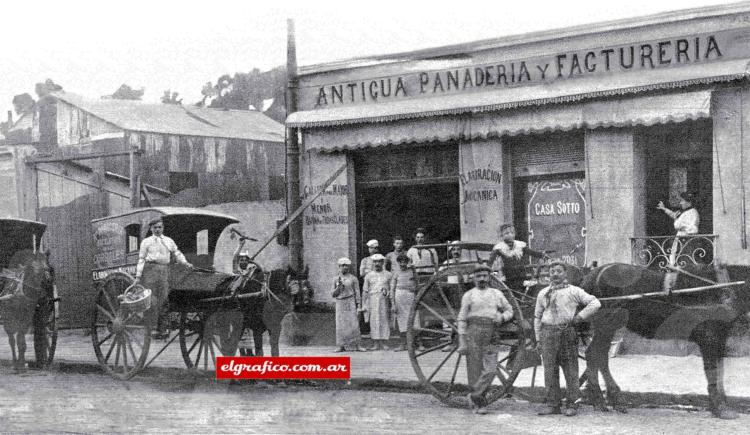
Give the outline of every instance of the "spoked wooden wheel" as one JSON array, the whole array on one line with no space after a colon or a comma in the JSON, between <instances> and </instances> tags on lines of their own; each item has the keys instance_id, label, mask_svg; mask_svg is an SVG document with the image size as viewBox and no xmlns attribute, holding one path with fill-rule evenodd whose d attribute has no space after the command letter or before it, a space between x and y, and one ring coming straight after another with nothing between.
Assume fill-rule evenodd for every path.
<instances>
[{"instance_id":1,"label":"spoked wooden wheel","mask_svg":"<svg viewBox=\"0 0 750 435\"><path fill-rule=\"evenodd\" d=\"M525 293L520 298L517 291L507 290L493 275L490 279L490 286L503 289L506 298L513 308L514 314L513 319L501 327L497 334L497 343L505 346L508 351L505 355L501 354L497 369L497 375L502 385L498 388L492 388L487 395L488 403L509 395L513 395L528 399L528 395L523 394L513 387L523 369L532 369L532 384L534 383L538 367L542 362L536 349L537 345L533 328L533 314L535 307L535 298L531 298Z\"/></svg>"},{"instance_id":2,"label":"spoked wooden wheel","mask_svg":"<svg viewBox=\"0 0 750 435\"><path fill-rule=\"evenodd\" d=\"M108 275L101 286L96 303L92 321L91 334L95 352L99 363L106 372L120 379L130 379L142 369L148 356L151 329L149 313L134 313L122 309L118 298L133 282L133 278L126 273L116 272Z\"/></svg>"},{"instance_id":3,"label":"spoked wooden wheel","mask_svg":"<svg viewBox=\"0 0 750 435\"><path fill-rule=\"evenodd\" d=\"M414 304L411 309L408 322L407 343L410 361L419 380L432 395L448 405L459 406L469 390L466 385L465 358L456 351L458 333L457 318L462 296L466 289L470 288L464 276L467 268L457 266L439 272L417 291Z\"/></svg>"},{"instance_id":4,"label":"spoked wooden wheel","mask_svg":"<svg viewBox=\"0 0 750 435\"><path fill-rule=\"evenodd\" d=\"M56 301L53 299L40 304L36 309L34 323L34 349L36 357L36 368L42 368L48 367L53 361L56 348L57 338L58 334L56 322Z\"/></svg>"},{"instance_id":5,"label":"spoked wooden wheel","mask_svg":"<svg viewBox=\"0 0 750 435\"><path fill-rule=\"evenodd\" d=\"M463 406L467 404L465 397L470 390L467 384L466 358L456 352L458 331L457 324L457 317L463 293L474 285L468 281L468 275L474 265L462 265L449 268L439 272L417 292L415 303L410 312L407 340L410 360L419 380L430 393L441 401L451 406ZM487 401L490 403L510 392L523 364L519 363L519 356L525 356L524 352L535 344L527 339L527 323L522 315L517 314L522 310L510 295L505 295L514 307L514 319L503 327L499 343L509 347L510 352L502 357L498 364L497 376L501 383L499 387L493 387L487 395ZM490 283L494 287L498 287L497 283ZM417 348L421 344L424 350ZM419 322L414 324L418 316Z\"/></svg>"},{"instance_id":6,"label":"spoked wooden wheel","mask_svg":"<svg viewBox=\"0 0 750 435\"><path fill-rule=\"evenodd\" d=\"M243 329L243 313L237 309L228 309L209 312L182 312L180 318L179 339L181 352L186 366L191 369L214 370L216 356L231 356L236 354Z\"/></svg>"}]
</instances>

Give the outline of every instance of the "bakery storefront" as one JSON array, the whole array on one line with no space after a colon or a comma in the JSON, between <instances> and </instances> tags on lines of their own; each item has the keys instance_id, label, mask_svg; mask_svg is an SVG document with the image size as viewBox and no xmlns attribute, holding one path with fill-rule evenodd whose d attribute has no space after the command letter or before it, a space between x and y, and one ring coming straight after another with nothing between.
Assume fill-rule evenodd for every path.
<instances>
[{"instance_id":1,"label":"bakery storefront","mask_svg":"<svg viewBox=\"0 0 750 435\"><path fill-rule=\"evenodd\" d=\"M660 200L675 209L681 191L695 192L701 220L700 233L707 235L709 256L717 252L730 263L750 263L747 246L746 189L744 131L750 127L747 69L750 58L750 7L728 6L575 28L302 68L299 79L299 111L288 116L287 125L301 130L303 157L300 167L303 197L313 194L343 164L347 168L304 215L304 256L316 288L327 289L338 257L362 258L366 240L380 239L382 252L390 251L390 236L400 234L409 240L416 227L426 227L433 242L456 240L496 242L501 223L514 221L519 233L533 248L553 251L552 256L575 265L643 260L637 250L675 234L670 218L654 208Z\"/></svg>"}]
</instances>

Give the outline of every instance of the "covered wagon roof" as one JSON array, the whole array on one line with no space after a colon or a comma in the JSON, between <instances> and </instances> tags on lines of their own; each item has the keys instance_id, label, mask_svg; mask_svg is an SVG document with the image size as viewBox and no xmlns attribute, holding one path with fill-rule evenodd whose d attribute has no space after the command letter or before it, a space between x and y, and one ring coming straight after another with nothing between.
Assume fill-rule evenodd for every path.
<instances>
[{"instance_id":1,"label":"covered wagon roof","mask_svg":"<svg viewBox=\"0 0 750 435\"><path fill-rule=\"evenodd\" d=\"M205 209L184 207L174 207L165 206L161 207L150 207L134 209L125 213L92 220L95 222L119 217L146 212L150 211L154 211L165 216L177 216L181 215L186 216L207 217L224 219L233 223L238 223L239 220L229 215Z\"/></svg>"},{"instance_id":2,"label":"covered wagon roof","mask_svg":"<svg viewBox=\"0 0 750 435\"><path fill-rule=\"evenodd\" d=\"M124 130L179 135L230 138L274 142L284 142L284 126L258 111L228 110L169 104L156 104L130 100L104 99L87 99L79 95L61 91L50 94L61 101L74 106Z\"/></svg>"}]
</instances>

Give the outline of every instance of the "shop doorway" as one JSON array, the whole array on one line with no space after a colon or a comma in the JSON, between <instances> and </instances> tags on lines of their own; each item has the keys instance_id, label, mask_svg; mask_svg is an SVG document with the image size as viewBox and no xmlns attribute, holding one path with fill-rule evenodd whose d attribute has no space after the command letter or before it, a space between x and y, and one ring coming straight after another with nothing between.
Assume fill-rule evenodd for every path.
<instances>
[{"instance_id":1,"label":"shop doorway","mask_svg":"<svg viewBox=\"0 0 750 435\"><path fill-rule=\"evenodd\" d=\"M377 239L380 243L380 251L384 254L392 250L392 237L397 234L403 236L407 247L413 245L413 233L420 226L428 230L428 243L439 243L460 238L460 205L458 175L458 144L433 144L421 146L386 147L357 152L353 156L355 176L357 251L358 262L367 255L365 244L369 239ZM446 252L439 252L440 257L444 256Z\"/></svg>"},{"instance_id":2,"label":"shop doorway","mask_svg":"<svg viewBox=\"0 0 750 435\"><path fill-rule=\"evenodd\" d=\"M367 255L364 249L365 243L372 238L380 241L381 251L384 254L392 250L392 236L401 235L405 240L406 246L412 246L414 231L421 226L428 231L428 243L440 243L450 240L459 240L460 234L459 183L434 184L378 187L363 187L357 191L358 200L357 208L358 220L357 224L358 236L358 259ZM442 250L438 250L440 261L444 260Z\"/></svg>"}]
</instances>

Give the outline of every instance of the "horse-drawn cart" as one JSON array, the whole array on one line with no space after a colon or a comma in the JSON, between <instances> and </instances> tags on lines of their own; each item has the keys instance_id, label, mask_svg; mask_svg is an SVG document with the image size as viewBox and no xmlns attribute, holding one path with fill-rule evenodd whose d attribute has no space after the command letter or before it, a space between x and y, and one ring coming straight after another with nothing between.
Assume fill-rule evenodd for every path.
<instances>
[{"instance_id":1,"label":"horse-drawn cart","mask_svg":"<svg viewBox=\"0 0 750 435\"><path fill-rule=\"evenodd\" d=\"M568 280L601 300L603 307L578 334L586 351L586 367L581 377L581 383L586 382L593 405L602 408L606 407L599 385L600 372L607 383L607 400L615 409L624 410L618 400L619 389L609 371L608 360L609 346L616 331L624 327L638 334L651 338L678 338L697 342L704 358L711 412L723 418L731 418L733 414L726 409L720 370L716 370L724 356L727 336L733 322L750 309L746 284L750 269L744 266L723 267L717 264L675 268L669 273L649 270L641 266L613 263L593 268L584 275L580 268L568 267ZM417 276L418 286L415 303L410 312L407 340L410 360L419 380L430 393L447 405L465 405L466 383L459 381L464 375L463 357L457 351L457 318L463 293L472 288L471 274L477 263L487 261L493 245L474 243L458 243L464 252L461 261L443 265L435 274ZM500 382L486 396L487 404L510 394L524 396L513 386L524 369L531 368L530 384L534 385L537 368L540 363L533 326L536 296L544 285L543 281L531 280L525 289L509 289L491 274L490 286L502 290L514 311L513 320L496 329L493 341L507 349L498 362L496 373ZM446 245L424 245L417 248L453 247Z\"/></svg>"},{"instance_id":2,"label":"horse-drawn cart","mask_svg":"<svg viewBox=\"0 0 750 435\"><path fill-rule=\"evenodd\" d=\"M243 315L251 301L230 285L234 275L213 271L214 254L219 237L227 226L239 222L234 217L206 210L174 207L151 207L92 221L96 248L93 277L98 293L91 326L91 334L96 355L103 369L117 378L129 379L152 362L177 339L185 363L188 368L214 369L216 355L235 355L244 328ZM189 262L194 266L192 270L174 263L169 266L169 336L156 352L149 353L152 342L151 333L155 307L148 308L144 305L134 308L129 304L141 241L148 235L150 221L158 217L163 220L166 234L172 237ZM146 291L140 295L146 300Z\"/></svg>"},{"instance_id":3,"label":"horse-drawn cart","mask_svg":"<svg viewBox=\"0 0 750 435\"><path fill-rule=\"evenodd\" d=\"M419 380L430 393L446 404L454 405L465 400L466 389L458 386L464 357L457 353L457 318L463 294L474 286L471 277L474 268L478 263L487 261L494 245L481 243L455 242L449 245L423 245L416 248L428 249L461 247L463 256L460 261L442 265L433 275L420 274L416 269L418 286L414 304L410 312L407 341L410 360ZM536 342L533 327L535 296L540 285L535 282L533 288L524 290L507 288L496 276L491 275L490 286L501 289L514 310L514 317L497 332L495 342L507 348L507 353L499 360L497 374L502 385L488 393L488 404L512 392L514 383L523 369L532 368L534 378L539 358L535 350Z\"/></svg>"},{"instance_id":4,"label":"horse-drawn cart","mask_svg":"<svg viewBox=\"0 0 750 435\"><path fill-rule=\"evenodd\" d=\"M47 367L53 360L57 343L56 306L57 301L54 283L54 273L48 262L48 256L40 251L42 237L46 229L46 225L35 221L5 218L0 220L0 319L8 335L13 355L13 363L17 370L25 370L25 334L31 329L34 335L34 347L37 367Z\"/></svg>"}]
</instances>

